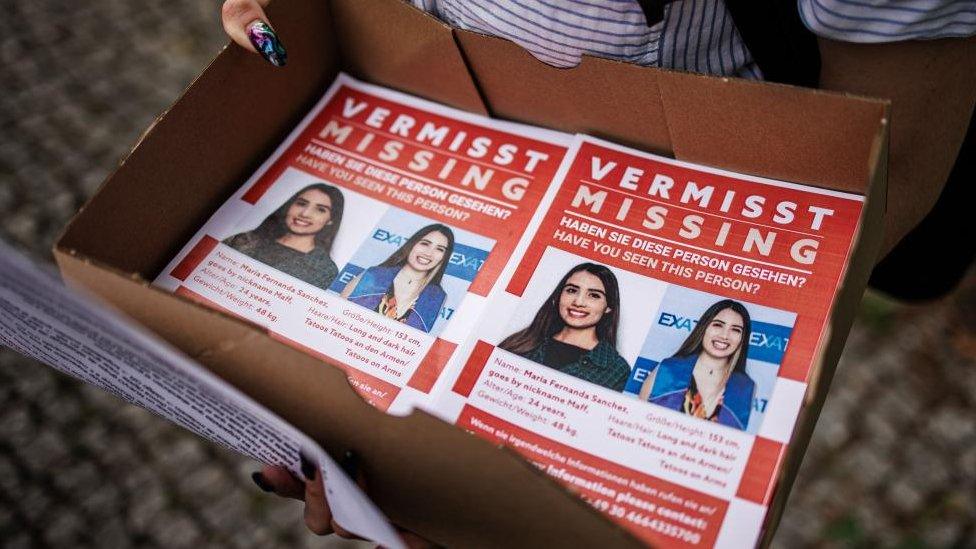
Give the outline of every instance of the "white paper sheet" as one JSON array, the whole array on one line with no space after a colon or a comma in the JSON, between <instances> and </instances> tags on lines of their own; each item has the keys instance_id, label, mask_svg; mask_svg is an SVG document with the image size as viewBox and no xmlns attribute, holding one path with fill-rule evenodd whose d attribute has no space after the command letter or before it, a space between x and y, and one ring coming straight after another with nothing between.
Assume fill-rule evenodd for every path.
<instances>
[{"instance_id":1,"label":"white paper sheet","mask_svg":"<svg viewBox=\"0 0 976 549\"><path fill-rule=\"evenodd\" d=\"M0 241L0 342L53 368L110 392L127 401L147 409L209 440L265 463L284 466L300 476L299 450L318 463L326 483L326 495L337 523L349 531L390 548L404 547L403 542L380 511L324 450L294 427L123 316L67 288L49 272L35 265Z\"/></svg>"}]
</instances>

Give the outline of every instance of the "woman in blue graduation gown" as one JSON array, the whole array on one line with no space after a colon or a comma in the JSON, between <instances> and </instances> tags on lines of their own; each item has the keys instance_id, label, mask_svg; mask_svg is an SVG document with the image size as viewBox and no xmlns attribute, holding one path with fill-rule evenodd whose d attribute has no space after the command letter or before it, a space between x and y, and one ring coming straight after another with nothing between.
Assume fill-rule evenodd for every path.
<instances>
[{"instance_id":1,"label":"woman in blue graduation gown","mask_svg":"<svg viewBox=\"0 0 976 549\"><path fill-rule=\"evenodd\" d=\"M705 311L692 331L678 350L672 357L664 359L645 381L641 391L641 397L653 403L697 417L742 430L747 429L756 385L745 371L749 340L751 333L751 320L747 310L742 304L732 300L721 300Z\"/></svg>"}]
</instances>

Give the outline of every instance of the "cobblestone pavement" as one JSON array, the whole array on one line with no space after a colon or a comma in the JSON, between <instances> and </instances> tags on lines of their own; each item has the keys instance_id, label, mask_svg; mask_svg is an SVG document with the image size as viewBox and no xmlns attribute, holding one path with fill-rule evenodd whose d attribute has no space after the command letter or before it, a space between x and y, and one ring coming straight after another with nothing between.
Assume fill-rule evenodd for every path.
<instances>
[{"instance_id":1,"label":"cobblestone pavement","mask_svg":"<svg viewBox=\"0 0 976 549\"><path fill-rule=\"evenodd\" d=\"M976 281L972 276L963 289L944 301L924 307L898 307L877 297L866 298L774 545L779 546L976 547ZM157 418L3 349L0 370L0 544L11 547L54 546L276 547L319 546L327 541L304 533L298 504L261 495L246 479L254 464L198 439ZM85 2L0 0L0 236L45 261L57 232L119 160L153 116L167 106L223 43L216 0L151 2L101 0Z\"/></svg>"}]
</instances>

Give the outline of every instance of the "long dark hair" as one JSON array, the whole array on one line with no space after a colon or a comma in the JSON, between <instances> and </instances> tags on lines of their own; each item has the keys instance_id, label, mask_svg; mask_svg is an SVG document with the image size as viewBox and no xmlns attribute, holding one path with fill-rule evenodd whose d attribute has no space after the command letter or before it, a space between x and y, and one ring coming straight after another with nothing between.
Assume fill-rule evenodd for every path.
<instances>
[{"instance_id":1,"label":"long dark hair","mask_svg":"<svg viewBox=\"0 0 976 549\"><path fill-rule=\"evenodd\" d=\"M516 354L524 354L534 349L563 329L566 325L559 313L559 302L560 296L570 277L578 272L585 271L599 278L603 284L609 312L605 312L596 326L597 340L616 347L617 333L620 315L620 303L618 283L616 277L608 267L593 263L582 263L572 268L565 274L539 309L529 326L507 337L498 346L503 349Z\"/></svg>"},{"instance_id":2,"label":"long dark hair","mask_svg":"<svg viewBox=\"0 0 976 549\"><path fill-rule=\"evenodd\" d=\"M288 232L286 221L287 211L298 198L305 192L309 190L317 190L327 195L331 203L331 222L314 235L315 247L329 254L342 219L344 207L344 196L338 188L321 182L306 186L297 192L264 220L254 231L258 238L268 242L276 240Z\"/></svg>"},{"instance_id":3,"label":"long dark hair","mask_svg":"<svg viewBox=\"0 0 976 549\"><path fill-rule=\"evenodd\" d=\"M715 303L702 314L697 324L674 355L674 357L685 357L700 354L703 349L704 334L708 326L721 311L729 309L741 316L743 320L743 332L739 347L735 354L733 371L745 374L745 369L749 343L751 336L751 321L749 313L745 306L734 300L727 299Z\"/></svg>"},{"instance_id":4,"label":"long dark hair","mask_svg":"<svg viewBox=\"0 0 976 549\"><path fill-rule=\"evenodd\" d=\"M410 252L416 244L426 236L434 232L439 232L447 238L448 242L443 258L433 274L428 281L427 285L439 285L441 281L447 265L452 257L455 239L453 231L445 225L436 223L425 226L417 231L402 245L378 266L381 267L401 267L405 265Z\"/></svg>"}]
</instances>

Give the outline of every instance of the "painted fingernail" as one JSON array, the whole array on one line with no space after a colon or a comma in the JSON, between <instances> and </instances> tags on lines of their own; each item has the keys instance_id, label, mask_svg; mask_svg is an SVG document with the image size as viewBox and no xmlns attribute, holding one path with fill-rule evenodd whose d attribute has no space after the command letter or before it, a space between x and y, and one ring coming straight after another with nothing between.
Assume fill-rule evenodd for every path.
<instances>
[{"instance_id":1,"label":"painted fingernail","mask_svg":"<svg viewBox=\"0 0 976 549\"><path fill-rule=\"evenodd\" d=\"M257 51L270 63L275 66L280 67L285 66L287 59L287 52L274 30L266 23L260 20L255 20L246 27L246 33L250 41Z\"/></svg>"},{"instance_id":2,"label":"painted fingernail","mask_svg":"<svg viewBox=\"0 0 976 549\"><path fill-rule=\"evenodd\" d=\"M251 476L253 481L262 491L267 492L273 492L274 490L272 486L268 482L264 476L261 472L254 472Z\"/></svg>"},{"instance_id":3,"label":"painted fingernail","mask_svg":"<svg viewBox=\"0 0 976 549\"><path fill-rule=\"evenodd\" d=\"M356 480L358 472L359 462L358 456L350 450L344 453L339 463L340 466L351 479Z\"/></svg>"},{"instance_id":4,"label":"painted fingernail","mask_svg":"<svg viewBox=\"0 0 976 549\"><path fill-rule=\"evenodd\" d=\"M310 481L314 479L316 474L317 467L313 464L311 460L302 453L299 454L300 459L301 473L305 476L306 480Z\"/></svg>"}]
</instances>

